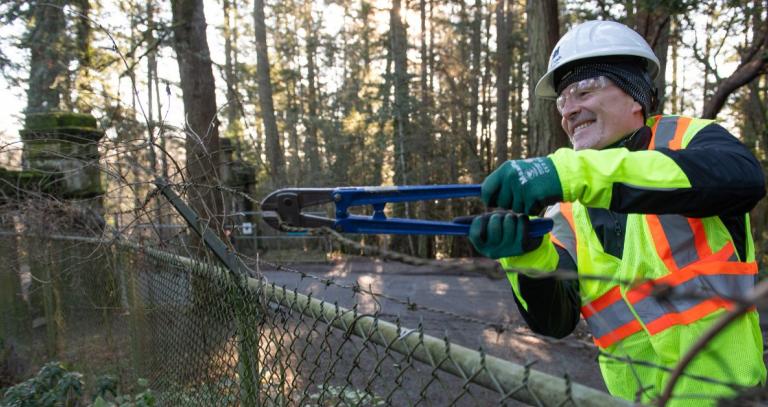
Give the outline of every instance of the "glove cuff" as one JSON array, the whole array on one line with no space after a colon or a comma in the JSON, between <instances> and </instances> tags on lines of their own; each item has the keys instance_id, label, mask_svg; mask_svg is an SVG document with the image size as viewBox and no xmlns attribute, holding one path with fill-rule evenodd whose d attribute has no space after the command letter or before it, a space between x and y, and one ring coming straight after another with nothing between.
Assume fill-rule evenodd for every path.
<instances>
[{"instance_id":1,"label":"glove cuff","mask_svg":"<svg viewBox=\"0 0 768 407\"><path fill-rule=\"evenodd\" d=\"M503 268L509 271L508 275L515 274L517 270L529 275L538 275L550 272L556 270L559 259L558 254L550 238L550 233L543 237L541 244L534 250L519 256L501 258L499 261Z\"/></svg>"},{"instance_id":2,"label":"glove cuff","mask_svg":"<svg viewBox=\"0 0 768 407\"><path fill-rule=\"evenodd\" d=\"M525 310L528 310L527 303L521 295L520 290L517 270L529 275L542 275L556 270L559 259L556 249L550 239L550 233L542 238L542 242L536 250L516 257L508 257L499 259L503 269L507 270L507 278L518 300Z\"/></svg>"}]
</instances>

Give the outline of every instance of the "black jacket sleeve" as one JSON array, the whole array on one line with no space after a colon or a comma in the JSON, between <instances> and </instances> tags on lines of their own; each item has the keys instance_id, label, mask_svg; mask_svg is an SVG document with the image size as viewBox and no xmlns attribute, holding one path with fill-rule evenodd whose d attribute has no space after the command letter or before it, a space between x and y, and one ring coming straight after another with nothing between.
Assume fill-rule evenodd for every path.
<instances>
[{"instance_id":1,"label":"black jacket sleeve","mask_svg":"<svg viewBox=\"0 0 768 407\"><path fill-rule=\"evenodd\" d=\"M692 187L670 190L655 190L635 187L620 183L614 184L610 209L622 213L676 214L691 217L726 216L743 214L751 210L765 194L765 182L761 165L745 146L719 124L710 124L698 132L685 149L673 150L662 148L656 150L671 158L681 169L689 179Z\"/></svg>"},{"instance_id":2,"label":"black jacket sleeve","mask_svg":"<svg viewBox=\"0 0 768 407\"><path fill-rule=\"evenodd\" d=\"M528 305L528 311L523 307L517 296L513 296L520 312L529 327L536 333L557 338L562 338L572 333L579 320L580 310L580 298L578 288L578 280L565 280L553 277L533 278L520 274L518 278L521 295ZM556 245L559 257L558 269L576 270L576 265L567 251Z\"/></svg>"}]
</instances>

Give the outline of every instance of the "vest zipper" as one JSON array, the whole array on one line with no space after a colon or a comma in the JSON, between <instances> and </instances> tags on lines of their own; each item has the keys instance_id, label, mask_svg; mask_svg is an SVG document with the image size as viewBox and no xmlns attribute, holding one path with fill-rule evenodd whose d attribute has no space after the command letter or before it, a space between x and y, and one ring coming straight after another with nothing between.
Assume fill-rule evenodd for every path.
<instances>
[{"instance_id":1,"label":"vest zipper","mask_svg":"<svg viewBox=\"0 0 768 407\"><path fill-rule=\"evenodd\" d=\"M616 236L619 250L619 253L623 253L623 231L621 227L621 224L615 215L612 211L608 210L608 212L614 224L614 232Z\"/></svg>"}]
</instances>

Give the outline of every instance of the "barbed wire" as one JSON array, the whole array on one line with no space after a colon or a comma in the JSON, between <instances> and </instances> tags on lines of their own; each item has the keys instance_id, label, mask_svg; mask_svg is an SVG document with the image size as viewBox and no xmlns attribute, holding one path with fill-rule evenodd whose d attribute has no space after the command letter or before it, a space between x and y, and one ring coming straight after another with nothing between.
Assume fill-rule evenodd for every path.
<instances>
[{"instance_id":1,"label":"barbed wire","mask_svg":"<svg viewBox=\"0 0 768 407\"><path fill-rule=\"evenodd\" d=\"M469 323L479 325L494 330L498 336L508 332L518 335L527 336L548 342L558 344L566 341L537 334L521 326L499 321L495 322L460 313L417 303L409 298L401 298L391 295L375 291L370 287L366 289L360 283L349 284L339 283L336 279L317 276L310 273L292 268L282 264L273 263L262 259L241 255L242 258L249 260L246 264L253 265L260 269L257 265L262 264L270 266L276 271L282 271L299 275L302 279L310 279L318 282L327 287L332 286L349 290L356 294L364 294L379 299L384 299L404 306L407 311L426 311ZM584 347L590 349L596 349L593 343L579 338L578 343Z\"/></svg>"}]
</instances>

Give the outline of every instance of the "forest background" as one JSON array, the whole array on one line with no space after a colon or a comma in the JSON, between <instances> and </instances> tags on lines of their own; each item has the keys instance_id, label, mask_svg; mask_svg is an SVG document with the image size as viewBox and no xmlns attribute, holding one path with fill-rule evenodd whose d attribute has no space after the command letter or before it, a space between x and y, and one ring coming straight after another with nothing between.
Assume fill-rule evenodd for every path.
<instances>
[{"instance_id":1,"label":"forest background","mask_svg":"<svg viewBox=\"0 0 768 407\"><path fill-rule=\"evenodd\" d=\"M657 80L664 113L716 118L737 135L766 166L768 138L768 0L737 1L647 0L624 1L490 0L269 0L70 0L26 1L0 0L0 71L6 88L0 96L0 167L22 168L20 130L27 113L63 110L93 114L106 134L100 145L107 183L106 212L124 213L140 205L158 175L204 187L220 183L220 169L231 159L256 168L256 184L250 192L257 201L273 189L289 186L309 187L477 183L505 159L546 155L568 144L553 103L532 99L532 88L546 69L549 54L558 38L573 25L592 18L621 21L643 34L660 58L664 74ZM369 241L425 257L457 257L472 254L466 239L423 237ZM395 215L441 219L483 211L478 201L466 203L433 202L392 208ZM192 205L211 219L226 219L227 209L210 187L189 195ZM764 201L752 213L759 260L768 252L768 209ZM225 139L233 152L221 153Z\"/></svg>"}]
</instances>

